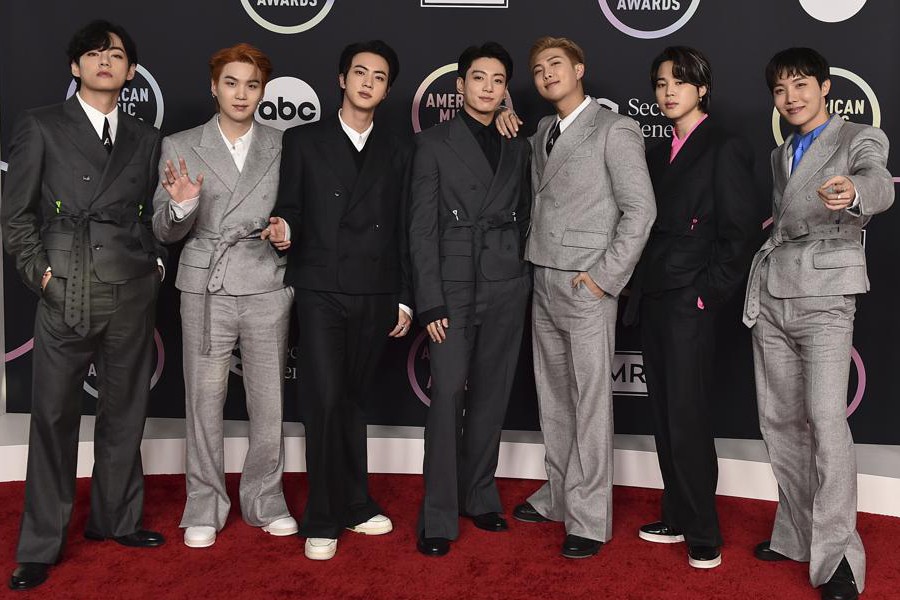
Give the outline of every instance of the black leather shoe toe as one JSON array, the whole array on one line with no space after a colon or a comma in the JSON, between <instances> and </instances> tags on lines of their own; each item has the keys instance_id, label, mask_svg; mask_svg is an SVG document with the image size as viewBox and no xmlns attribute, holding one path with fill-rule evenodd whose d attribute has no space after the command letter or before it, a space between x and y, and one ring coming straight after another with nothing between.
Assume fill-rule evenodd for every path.
<instances>
[{"instance_id":1,"label":"black leather shoe toe","mask_svg":"<svg viewBox=\"0 0 900 600\"><path fill-rule=\"evenodd\" d=\"M603 543L603 542L570 534L568 534L565 539L562 548L562 555L567 558L577 559L580 558L587 558L598 553Z\"/></svg>"},{"instance_id":2,"label":"black leather shoe toe","mask_svg":"<svg viewBox=\"0 0 900 600\"><path fill-rule=\"evenodd\" d=\"M17 591L31 589L40 585L47 580L49 565L41 563L29 563L20 563L14 571L11 577L8 585L11 590Z\"/></svg>"},{"instance_id":3,"label":"black leather shoe toe","mask_svg":"<svg viewBox=\"0 0 900 600\"><path fill-rule=\"evenodd\" d=\"M704 569L714 568L720 565L722 561L721 556L720 548L713 546L701 546L691 545L688 553L689 561L689 565L695 568Z\"/></svg>"},{"instance_id":4,"label":"black leather shoe toe","mask_svg":"<svg viewBox=\"0 0 900 600\"><path fill-rule=\"evenodd\" d=\"M90 531L85 531L84 538L95 541L103 541L107 539L111 539L124 546L145 548L148 547L157 547L163 545L165 541L164 537L159 533L147 530L138 530L136 532L122 536L108 538Z\"/></svg>"},{"instance_id":5,"label":"black leather shoe toe","mask_svg":"<svg viewBox=\"0 0 900 600\"><path fill-rule=\"evenodd\" d=\"M417 540L417 549L422 555L437 557L446 555L449 551L450 547L450 539L439 537L428 538L420 536Z\"/></svg>"},{"instance_id":6,"label":"black leather shoe toe","mask_svg":"<svg viewBox=\"0 0 900 600\"><path fill-rule=\"evenodd\" d=\"M771 562L789 560L790 558L770 549L770 541L767 540L757 545L754 549L754 556L759 560Z\"/></svg>"},{"instance_id":7,"label":"black leather shoe toe","mask_svg":"<svg viewBox=\"0 0 900 600\"><path fill-rule=\"evenodd\" d=\"M665 523L660 521L644 525L639 530L639 537L644 540L656 543L676 543L685 541L683 534L679 529L670 526Z\"/></svg>"},{"instance_id":8,"label":"black leather shoe toe","mask_svg":"<svg viewBox=\"0 0 900 600\"><path fill-rule=\"evenodd\" d=\"M533 523L547 522L551 520L541 515L529 502L525 502L514 507L513 516L516 520Z\"/></svg>"},{"instance_id":9,"label":"black leather shoe toe","mask_svg":"<svg viewBox=\"0 0 900 600\"><path fill-rule=\"evenodd\" d=\"M508 525L505 519L495 512L491 512L478 515L471 516L474 525L480 529L493 532L505 531L508 529Z\"/></svg>"},{"instance_id":10,"label":"black leather shoe toe","mask_svg":"<svg viewBox=\"0 0 900 600\"><path fill-rule=\"evenodd\" d=\"M858 600L858 593L856 583L851 569L848 562L843 558L836 571L829 581L821 587L821 596L822 600Z\"/></svg>"}]
</instances>

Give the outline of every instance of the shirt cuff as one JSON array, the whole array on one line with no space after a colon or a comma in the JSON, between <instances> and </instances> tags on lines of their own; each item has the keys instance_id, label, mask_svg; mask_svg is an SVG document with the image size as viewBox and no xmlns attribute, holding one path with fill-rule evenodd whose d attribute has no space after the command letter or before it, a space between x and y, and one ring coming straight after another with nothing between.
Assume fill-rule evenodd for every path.
<instances>
[{"instance_id":1,"label":"shirt cuff","mask_svg":"<svg viewBox=\"0 0 900 600\"><path fill-rule=\"evenodd\" d=\"M845 208L845 210L854 216L860 216L861 212L859 207L860 205L860 197L858 192L857 192L853 201L851 205Z\"/></svg>"},{"instance_id":2,"label":"shirt cuff","mask_svg":"<svg viewBox=\"0 0 900 600\"><path fill-rule=\"evenodd\" d=\"M166 271L165 266L161 258L157 257L156 259L157 265L161 270L161 274L160 281L162 281L165 279L165 275Z\"/></svg>"},{"instance_id":3,"label":"shirt cuff","mask_svg":"<svg viewBox=\"0 0 900 600\"><path fill-rule=\"evenodd\" d=\"M402 303L399 303L399 309L402 310L411 318L413 317L413 313L412 309L408 306Z\"/></svg>"},{"instance_id":4,"label":"shirt cuff","mask_svg":"<svg viewBox=\"0 0 900 600\"><path fill-rule=\"evenodd\" d=\"M182 221L196 209L199 201L199 196L186 200L180 203L173 201L175 200L170 199L170 208L172 212L173 218L176 221Z\"/></svg>"},{"instance_id":5,"label":"shirt cuff","mask_svg":"<svg viewBox=\"0 0 900 600\"><path fill-rule=\"evenodd\" d=\"M291 229L287 221L280 217L278 217L282 222L284 224L285 232L285 241L290 241L291 239Z\"/></svg>"}]
</instances>

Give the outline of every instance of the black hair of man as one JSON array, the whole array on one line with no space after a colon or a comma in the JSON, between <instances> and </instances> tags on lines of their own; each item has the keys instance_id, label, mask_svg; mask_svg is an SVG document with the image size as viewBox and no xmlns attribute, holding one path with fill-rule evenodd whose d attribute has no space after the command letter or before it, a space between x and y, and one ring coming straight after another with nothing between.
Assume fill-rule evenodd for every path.
<instances>
[{"instance_id":1,"label":"black hair of man","mask_svg":"<svg viewBox=\"0 0 900 600\"><path fill-rule=\"evenodd\" d=\"M398 56L394 49L382 40L369 40L371 41L358 42L352 43L345 47L341 53L339 61L339 72L346 78L352 65L351 64L353 57L361 53L370 53L383 57L388 64L388 87L391 87L399 74L400 69L400 65Z\"/></svg>"},{"instance_id":2,"label":"black hair of man","mask_svg":"<svg viewBox=\"0 0 900 600\"><path fill-rule=\"evenodd\" d=\"M513 71L513 61L508 51L500 44L492 41L488 41L479 46L474 45L467 48L461 53L457 61L458 65L457 69L459 78L465 79L467 73L474 61L480 58L492 58L498 60L503 64L506 74L506 81L508 82L512 79Z\"/></svg>"},{"instance_id":3,"label":"black hair of man","mask_svg":"<svg viewBox=\"0 0 900 600\"><path fill-rule=\"evenodd\" d=\"M706 86L706 94L700 98L700 109L704 112L708 112L712 88L712 75L711 66L705 55L697 49L685 46L671 46L666 48L653 60L650 72L651 87L655 88L658 77L659 68L664 62L669 61L673 63L672 69L673 77L697 87Z\"/></svg>"},{"instance_id":4,"label":"black hair of man","mask_svg":"<svg viewBox=\"0 0 900 600\"><path fill-rule=\"evenodd\" d=\"M793 47L778 52L770 59L765 71L766 80L770 91L773 91L778 79L786 76L790 77L795 76L814 77L820 86L826 81L830 79L830 69L828 61L820 53L813 49L801 47Z\"/></svg>"},{"instance_id":5,"label":"black hair of man","mask_svg":"<svg viewBox=\"0 0 900 600\"><path fill-rule=\"evenodd\" d=\"M127 31L122 26L103 20L94 20L89 23L74 33L68 44L67 53L69 64L78 64L79 59L86 53L93 50L107 50L112 44L111 34L115 34L122 40L123 48L127 57L129 65L134 65L138 64L137 48L133 39ZM81 85L81 78L75 78L79 90Z\"/></svg>"}]
</instances>

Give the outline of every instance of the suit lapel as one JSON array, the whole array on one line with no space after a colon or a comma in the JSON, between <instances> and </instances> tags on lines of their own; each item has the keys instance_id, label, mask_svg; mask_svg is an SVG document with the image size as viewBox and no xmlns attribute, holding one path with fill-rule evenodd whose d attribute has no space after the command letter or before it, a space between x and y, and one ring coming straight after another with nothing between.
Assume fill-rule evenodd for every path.
<instances>
[{"instance_id":1,"label":"suit lapel","mask_svg":"<svg viewBox=\"0 0 900 600\"><path fill-rule=\"evenodd\" d=\"M843 119L839 117L832 117L831 121L806 151L796 170L791 173L784 190L780 214L784 214L787 207L799 191L803 189L812 177L816 174L838 149L838 139L840 130L843 125ZM788 160L792 161L792 151L788 145Z\"/></svg>"},{"instance_id":2,"label":"suit lapel","mask_svg":"<svg viewBox=\"0 0 900 600\"><path fill-rule=\"evenodd\" d=\"M534 187L543 180L543 174L546 166L547 156L544 148L550 130L555 124L555 117L547 117L541 121L532 139L532 162L535 176Z\"/></svg>"},{"instance_id":3,"label":"suit lapel","mask_svg":"<svg viewBox=\"0 0 900 600\"><path fill-rule=\"evenodd\" d=\"M500 141L500 147L501 151L498 166L493 178L486 197L487 201L483 203L482 213L487 213L490 207L501 195L500 193L505 185L514 180L510 176L514 170L516 165L516 153L512 145L513 141L501 136Z\"/></svg>"},{"instance_id":4,"label":"suit lapel","mask_svg":"<svg viewBox=\"0 0 900 600\"><path fill-rule=\"evenodd\" d=\"M595 119L598 111L602 110L596 102L591 101L558 138L547 160L540 183L538 192L542 190L556 174L569 157L581 144L587 138L596 130ZM540 140L542 145L541 152L546 141L546 136Z\"/></svg>"},{"instance_id":5,"label":"suit lapel","mask_svg":"<svg viewBox=\"0 0 900 600\"><path fill-rule=\"evenodd\" d=\"M388 135L379 128L374 128L366 142L366 154L362 168L357 177L353 187L347 211L352 210L369 191L373 188L375 183L385 175L390 158L388 143Z\"/></svg>"},{"instance_id":6,"label":"suit lapel","mask_svg":"<svg viewBox=\"0 0 900 600\"><path fill-rule=\"evenodd\" d=\"M324 127L324 135L316 142L324 163L335 174L347 193L343 196L347 198L354 189L357 177L353 156L348 146L349 141L336 116Z\"/></svg>"},{"instance_id":7,"label":"suit lapel","mask_svg":"<svg viewBox=\"0 0 900 600\"><path fill-rule=\"evenodd\" d=\"M94 200L102 194L112 183L131 160L138 146L138 138L135 124L123 111L119 110L116 138L95 194Z\"/></svg>"},{"instance_id":8,"label":"suit lapel","mask_svg":"<svg viewBox=\"0 0 900 600\"><path fill-rule=\"evenodd\" d=\"M192 149L226 187L229 191L233 192L240 174L220 132L217 121L217 116L213 116L211 120L207 122L203 129L199 146ZM190 174L194 177L198 174Z\"/></svg>"},{"instance_id":9,"label":"suit lapel","mask_svg":"<svg viewBox=\"0 0 900 600\"><path fill-rule=\"evenodd\" d=\"M96 131L75 96L74 95L64 103L63 110L64 118L60 120L60 128L82 155L99 171L103 171L110 157L103 145Z\"/></svg>"},{"instance_id":10,"label":"suit lapel","mask_svg":"<svg viewBox=\"0 0 900 600\"><path fill-rule=\"evenodd\" d=\"M232 211L251 193L268 171L278 154L278 149L274 146L268 131L260 126L254 126L253 134L245 161L234 190L225 211L223 218Z\"/></svg>"},{"instance_id":11,"label":"suit lapel","mask_svg":"<svg viewBox=\"0 0 900 600\"><path fill-rule=\"evenodd\" d=\"M451 122L449 134L445 141L451 149L486 188L490 188L494 176L489 163L477 141L469 130L461 115L457 115Z\"/></svg>"}]
</instances>

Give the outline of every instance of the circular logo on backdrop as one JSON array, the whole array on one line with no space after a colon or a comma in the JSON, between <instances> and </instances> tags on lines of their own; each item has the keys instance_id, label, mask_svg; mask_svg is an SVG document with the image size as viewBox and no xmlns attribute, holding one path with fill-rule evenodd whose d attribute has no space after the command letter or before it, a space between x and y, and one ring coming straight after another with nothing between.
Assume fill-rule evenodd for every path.
<instances>
[{"instance_id":1,"label":"circular logo on backdrop","mask_svg":"<svg viewBox=\"0 0 900 600\"><path fill-rule=\"evenodd\" d=\"M693 16L699 6L700 0L598 0L600 8L607 19L615 28L629 36L642 39L654 39L664 37L682 28Z\"/></svg>"},{"instance_id":2,"label":"circular logo on backdrop","mask_svg":"<svg viewBox=\"0 0 900 600\"><path fill-rule=\"evenodd\" d=\"M463 95L457 92L456 86L458 63L450 63L435 70L424 79L415 93L412 105L411 117L413 129L416 133L453 118L458 110L462 109L464 104ZM513 110L512 100L508 92L502 104Z\"/></svg>"},{"instance_id":3,"label":"circular logo on backdrop","mask_svg":"<svg viewBox=\"0 0 900 600\"><path fill-rule=\"evenodd\" d=\"M407 372L408 380L413 391L419 400L426 406L430 406L430 401L429 391L431 386L430 365L430 358L429 347L427 343L428 335L425 329L414 340L409 351L407 363Z\"/></svg>"},{"instance_id":4,"label":"circular logo on backdrop","mask_svg":"<svg viewBox=\"0 0 900 600\"><path fill-rule=\"evenodd\" d=\"M865 4L867 0L799 0L801 7L811 16L820 21L831 23L843 21L853 17Z\"/></svg>"},{"instance_id":5,"label":"circular logo on backdrop","mask_svg":"<svg viewBox=\"0 0 900 600\"><path fill-rule=\"evenodd\" d=\"M881 117L880 105L877 96L869 84L858 75L848 70L842 68L832 67L830 71L831 79L831 88L827 102L827 109L830 114L858 123L880 127ZM789 124L781 118L777 110L773 107L772 120L772 127L773 135L778 145L782 144L791 131Z\"/></svg>"},{"instance_id":6,"label":"circular logo on backdrop","mask_svg":"<svg viewBox=\"0 0 900 600\"><path fill-rule=\"evenodd\" d=\"M327 15L333 6L335 0L241 0L241 4L249 16L260 26L275 33L284 34L293 34L306 31L318 25Z\"/></svg>"},{"instance_id":7,"label":"circular logo on backdrop","mask_svg":"<svg viewBox=\"0 0 900 600\"><path fill-rule=\"evenodd\" d=\"M161 128L164 115L164 104L163 95L159 85L151 73L144 66L139 64L136 68L136 73L133 79L127 83L120 93L118 105L122 111L138 118L145 122L153 124L157 129ZM67 99L75 94L77 83L73 78L65 95Z\"/></svg>"},{"instance_id":8,"label":"circular logo on backdrop","mask_svg":"<svg viewBox=\"0 0 900 600\"><path fill-rule=\"evenodd\" d=\"M321 105L315 90L303 80L293 77L280 77L267 82L264 98L257 108L256 120L281 130L285 130L291 127L318 121L321 115Z\"/></svg>"}]
</instances>

